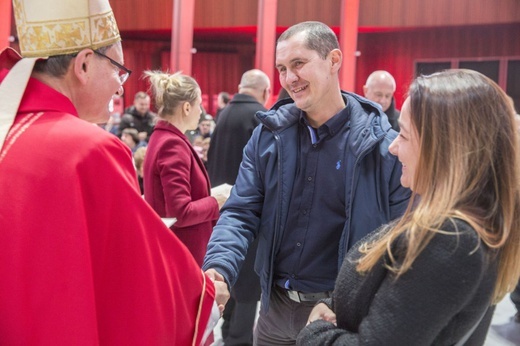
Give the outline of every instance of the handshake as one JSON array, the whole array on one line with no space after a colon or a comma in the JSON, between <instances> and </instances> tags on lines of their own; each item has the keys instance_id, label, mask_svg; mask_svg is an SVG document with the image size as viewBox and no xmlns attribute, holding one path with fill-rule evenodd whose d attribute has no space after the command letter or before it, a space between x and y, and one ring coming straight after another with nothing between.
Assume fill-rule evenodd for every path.
<instances>
[{"instance_id":1,"label":"handshake","mask_svg":"<svg viewBox=\"0 0 520 346\"><path fill-rule=\"evenodd\" d=\"M219 309L221 317L222 315L226 304L230 297L230 294L228 286L224 279L224 277L214 269L209 268L205 273L212 281L215 287L215 300Z\"/></svg>"}]
</instances>

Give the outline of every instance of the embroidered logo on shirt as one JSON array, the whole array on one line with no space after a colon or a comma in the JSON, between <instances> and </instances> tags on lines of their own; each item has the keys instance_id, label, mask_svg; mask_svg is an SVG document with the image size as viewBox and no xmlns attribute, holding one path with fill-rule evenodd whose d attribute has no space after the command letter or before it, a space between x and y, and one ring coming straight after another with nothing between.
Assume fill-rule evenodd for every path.
<instances>
[{"instance_id":1,"label":"embroidered logo on shirt","mask_svg":"<svg viewBox=\"0 0 520 346\"><path fill-rule=\"evenodd\" d=\"M336 170L339 170L341 167L341 160L338 160L336 164Z\"/></svg>"}]
</instances>

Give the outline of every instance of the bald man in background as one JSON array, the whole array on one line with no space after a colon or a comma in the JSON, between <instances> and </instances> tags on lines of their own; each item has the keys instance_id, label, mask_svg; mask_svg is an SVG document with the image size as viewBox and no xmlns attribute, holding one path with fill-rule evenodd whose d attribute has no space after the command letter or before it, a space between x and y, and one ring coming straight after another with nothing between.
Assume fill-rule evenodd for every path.
<instances>
[{"instance_id":1,"label":"bald man in background","mask_svg":"<svg viewBox=\"0 0 520 346\"><path fill-rule=\"evenodd\" d=\"M269 78L263 71L256 69L252 69L243 73L238 88L238 93L234 95L229 104L221 112L212 136L212 140L208 153L208 172L212 187L225 183L234 185L238 172L239 166L242 160L242 150L251 136L254 129L260 122L255 116L257 111L266 111L265 106L270 96L270 82Z\"/></svg>"},{"instance_id":2,"label":"bald man in background","mask_svg":"<svg viewBox=\"0 0 520 346\"><path fill-rule=\"evenodd\" d=\"M398 119L401 112L395 108L395 100L393 96L396 89L396 83L394 78L389 72L382 70L377 70L370 74L363 88L364 96L368 99L381 105L383 111L387 116L391 125L394 130L399 131Z\"/></svg>"}]
</instances>

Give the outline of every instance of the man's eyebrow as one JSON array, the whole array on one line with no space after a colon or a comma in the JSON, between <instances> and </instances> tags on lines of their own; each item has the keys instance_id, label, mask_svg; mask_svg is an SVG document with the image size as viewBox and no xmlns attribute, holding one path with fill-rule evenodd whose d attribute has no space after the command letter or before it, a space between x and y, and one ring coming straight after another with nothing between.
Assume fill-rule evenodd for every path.
<instances>
[{"instance_id":1,"label":"man's eyebrow","mask_svg":"<svg viewBox=\"0 0 520 346\"><path fill-rule=\"evenodd\" d=\"M289 65L297 61L301 61L306 62L310 59L305 59L300 57L297 57L290 59L288 63ZM276 64L275 67L277 68L281 66L284 66L284 64Z\"/></svg>"}]
</instances>

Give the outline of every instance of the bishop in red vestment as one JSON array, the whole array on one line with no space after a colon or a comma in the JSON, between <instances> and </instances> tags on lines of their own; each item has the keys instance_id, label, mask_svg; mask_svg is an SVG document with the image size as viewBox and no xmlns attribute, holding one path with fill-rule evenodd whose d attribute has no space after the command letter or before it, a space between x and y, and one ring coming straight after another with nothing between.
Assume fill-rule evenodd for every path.
<instances>
[{"instance_id":1,"label":"bishop in red vestment","mask_svg":"<svg viewBox=\"0 0 520 346\"><path fill-rule=\"evenodd\" d=\"M0 152L0 285L0 343L7 345L200 345L216 298L214 284L202 272L189 252L141 197L130 152L118 138L79 118L75 105L63 94L32 77L26 88L13 125ZM13 60L12 51L4 51L0 57L0 80L4 79ZM101 59L94 61L98 70L112 68Z\"/></svg>"}]
</instances>

